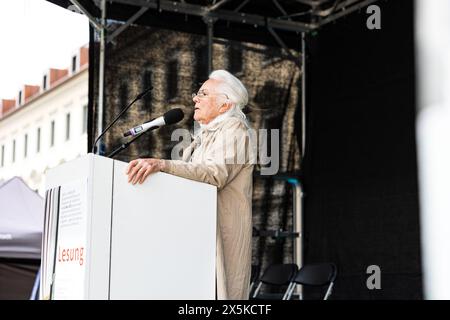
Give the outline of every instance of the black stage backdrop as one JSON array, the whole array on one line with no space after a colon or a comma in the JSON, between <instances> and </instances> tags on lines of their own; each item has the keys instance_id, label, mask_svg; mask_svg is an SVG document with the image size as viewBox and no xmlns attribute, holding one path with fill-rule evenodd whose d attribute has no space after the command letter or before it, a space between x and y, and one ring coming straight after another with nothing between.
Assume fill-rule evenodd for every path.
<instances>
[{"instance_id":1,"label":"black stage backdrop","mask_svg":"<svg viewBox=\"0 0 450 320\"><path fill-rule=\"evenodd\" d=\"M307 141L304 164L305 206L305 262L332 261L338 265L338 278L332 298L339 299L422 299L420 252L420 241L415 132L415 110L413 8L413 0L400 0L386 2L375 2L381 9L381 30L368 30L365 24L369 14L362 10L322 29L318 33L309 35L307 41ZM365 284L369 276L366 272L369 265L378 265L381 271L381 290L369 290Z\"/></svg>"}]
</instances>

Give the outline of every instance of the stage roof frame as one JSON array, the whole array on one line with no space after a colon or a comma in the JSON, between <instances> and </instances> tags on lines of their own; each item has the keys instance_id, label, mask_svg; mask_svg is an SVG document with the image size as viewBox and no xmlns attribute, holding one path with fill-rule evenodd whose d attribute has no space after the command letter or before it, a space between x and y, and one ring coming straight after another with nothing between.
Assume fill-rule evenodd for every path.
<instances>
[{"instance_id":1,"label":"stage roof frame","mask_svg":"<svg viewBox=\"0 0 450 320\"><path fill-rule=\"evenodd\" d=\"M379 0L169 0L106 0L105 19L124 24L117 29L113 30L106 29L108 33L107 42L113 41L116 36L130 25L144 25L206 35L212 24L214 28L214 36L230 40L254 42L278 47L300 50L300 33L314 31L323 26L369 5ZM102 25L102 0L47 0L62 7L85 14L89 19L91 24L100 32Z\"/></svg>"}]
</instances>

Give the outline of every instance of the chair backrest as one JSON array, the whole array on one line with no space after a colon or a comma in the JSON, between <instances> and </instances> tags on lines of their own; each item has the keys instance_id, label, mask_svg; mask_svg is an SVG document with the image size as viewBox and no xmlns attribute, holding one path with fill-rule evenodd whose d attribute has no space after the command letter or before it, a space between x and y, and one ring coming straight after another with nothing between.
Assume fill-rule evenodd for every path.
<instances>
[{"instance_id":1,"label":"chair backrest","mask_svg":"<svg viewBox=\"0 0 450 320\"><path fill-rule=\"evenodd\" d=\"M297 273L295 277L284 294L283 299L290 300L297 285L310 286L323 286L328 285L326 292L323 299L326 301L331 294L337 274L337 268L335 264L331 263L318 263L314 264L308 264L303 266ZM303 300L303 295L301 292L299 296Z\"/></svg>"},{"instance_id":2,"label":"chair backrest","mask_svg":"<svg viewBox=\"0 0 450 320\"><path fill-rule=\"evenodd\" d=\"M337 273L337 268L335 264L331 263L319 263L313 264L304 265L297 273L293 281L298 284L313 286L322 286L327 285L335 281Z\"/></svg>"},{"instance_id":3,"label":"chair backrest","mask_svg":"<svg viewBox=\"0 0 450 320\"><path fill-rule=\"evenodd\" d=\"M260 279L261 282L265 284L282 286L280 285L288 285L292 281L296 274L298 270L298 266L295 264L275 264L267 267Z\"/></svg>"},{"instance_id":4,"label":"chair backrest","mask_svg":"<svg viewBox=\"0 0 450 320\"><path fill-rule=\"evenodd\" d=\"M256 288L252 293L251 297L255 298L259 298L263 295L259 294L261 286L263 283L267 285L278 286L290 285L296 274L298 270L298 266L295 264L274 264L268 266L265 270L263 274L259 279L258 284ZM274 299L282 298L280 297ZM270 298L273 299L274 297Z\"/></svg>"}]
</instances>

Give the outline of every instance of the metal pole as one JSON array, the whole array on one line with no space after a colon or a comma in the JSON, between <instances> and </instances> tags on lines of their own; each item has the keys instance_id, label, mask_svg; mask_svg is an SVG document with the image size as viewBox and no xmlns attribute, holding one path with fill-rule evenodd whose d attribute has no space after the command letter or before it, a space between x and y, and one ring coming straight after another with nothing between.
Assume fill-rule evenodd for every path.
<instances>
[{"instance_id":1,"label":"metal pole","mask_svg":"<svg viewBox=\"0 0 450 320\"><path fill-rule=\"evenodd\" d=\"M106 36L105 38L106 28L106 0L101 0L101 20L100 43L100 51L99 64L98 101L98 112L97 114L98 118L97 131L100 135L103 130L103 117L104 99L103 101L104 95L104 74L105 52L105 44ZM101 149L102 139L99 142L99 146L96 153L99 154Z\"/></svg>"},{"instance_id":2,"label":"metal pole","mask_svg":"<svg viewBox=\"0 0 450 320\"><path fill-rule=\"evenodd\" d=\"M301 64L302 68L301 77L302 75L301 84L301 92L302 98L301 96L302 102L301 100L302 116L302 152L301 157L303 158L305 153L306 133L306 78L306 60L305 55L306 57L305 46L306 48L305 39L305 34L306 33L302 32L302 40Z\"/></svg>"},{"instance_id":3,"label":"metal pole","mask_svg":"<svg viewBox=\"0 0 450 320\"><path fill-rule=\"evenodd\" d=\"M293 218L294 232L298 232L299 236L296 238L294 238L294 261L300 269L303 265L303 211L303 194L301 185L299 181L295 179L295 182L291 184L294 186ZM299 297L302 297L302 286L298 285L295 290Z\"/></svg>"},{"instance_id":4,"label":"metal pole","mask_svg":"<svg viewBox=\"0 0 450 320\"><path fill-rule=\"evenodd\" d=\"M125 23L116 29L112 34L107 37L107 43L112 42L113 42L114 38L116 37L126 29L134 22L142 16L145 12L149 10L149 8L147 7L143 7L125 22L127 23Z\"/></svg>"}]
</instances>

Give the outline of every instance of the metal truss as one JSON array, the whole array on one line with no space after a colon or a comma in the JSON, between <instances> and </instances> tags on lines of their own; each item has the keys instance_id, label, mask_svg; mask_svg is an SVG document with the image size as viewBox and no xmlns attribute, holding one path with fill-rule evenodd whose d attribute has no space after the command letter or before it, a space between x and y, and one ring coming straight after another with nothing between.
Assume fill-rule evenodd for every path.
<instances>
[{"instance_id":1,"label":"metal truss","mask_svg":"<svg viewBox=\"0 0 450 320\"><path fill-rule=\"evenodd\" d=\"M136 13L132 16L120 27L111 34L107 40L109 42L149 10L183 14L189 16L202 17L204 21L224 21L232 23L252 26L256 28L261 27L267 29L273 36L277 31L310 32L365 6L369 5L378 0L169 0L107 0L109 4L131 5L136 7ZM70 0L76 8L88 17L91 24L99 31L102 27L100 19L95 17L80 4L81 0ZM92 0L93 4L101 10L101 0Z\"/></svg>"},{"instance_id":2,"label":"metal truss","mask_svg":"<svg viewBox=\"0 0 450 320\"><path fill-rule=\"evenodd\" d=\"M110 42L123 31L149 10L162 11L200 17L206 22L208 36L213 36L213 24L218 21L252 26L256 28L261 27L267 30L278 44L293 58L286 45L276 31L287 31L300 33L313 31L352 12L377 1L378 0L170 0L107 0L111 4L115 3L134 6L138 9L131 17L107 37L106 42ZM99 20L94 17L82 6L78 0L70 0L76 7L80 11L88 17L91 24L100 32L103 26ZM101 10L101 0L93 0L94 4Z\"/></svg>"},{"instance_id":3,"label":"metal truss","mask_svg":"<svg viewBox=\"0 0 450 320\"><path fill-rule=\"evenodd\" d=\"M131 5L139 7L144 7L153 10L164 11L202 17L208 17L232 23L246 24L257 27L270 27L274 30L279 30L299 32L306 32L315 30L324 25L379 0L218 0L112 0L108 0L109 3L115 3ZM264 10L263 14L254 8Z\"/></svg>"},{"instance_id":4,"label":"metal truss","mask_svg":"<svg viewBox=\"0 0 450 320\"><path fill-rule=\"evenodd\" d=\"M77 10L79 12L85 15L88 19L90 23L99 33L102 28L102 26L98 19L96 18L85 8L83 6L78 0L70 0L70 1ZM71 9L70 7L67 9Z\"/></svg>"}]
</instances>

